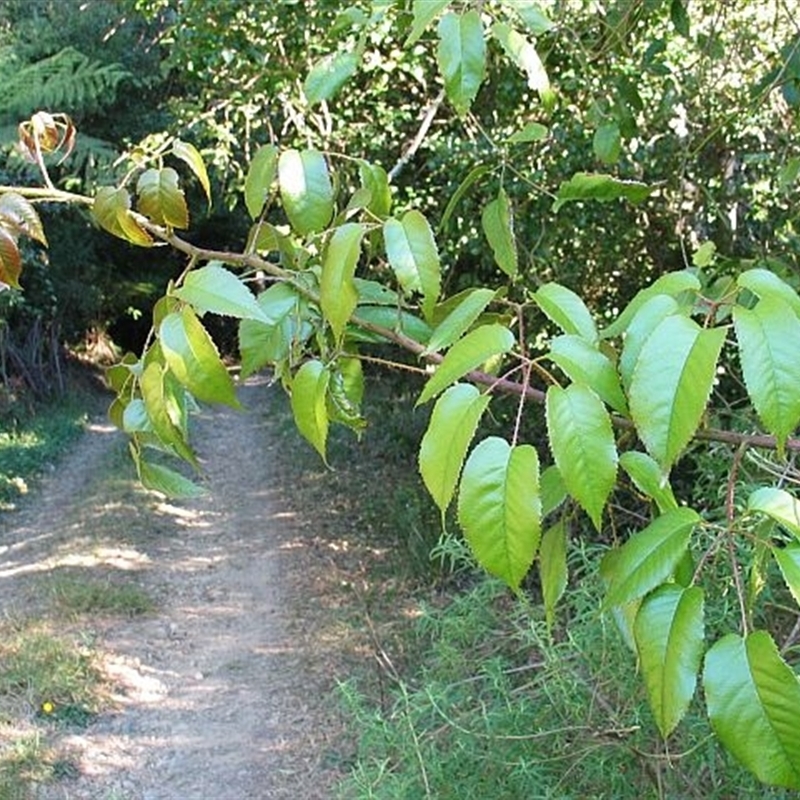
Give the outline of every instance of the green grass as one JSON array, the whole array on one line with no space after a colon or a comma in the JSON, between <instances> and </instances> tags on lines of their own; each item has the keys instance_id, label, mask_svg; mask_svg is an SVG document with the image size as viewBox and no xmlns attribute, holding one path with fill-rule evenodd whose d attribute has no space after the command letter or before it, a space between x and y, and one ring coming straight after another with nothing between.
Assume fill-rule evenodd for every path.
<instances>
[{"instance_id":1,"label":"green grass","mask_svg":"<svg viewBox=\"0 0 800 800\"><path fill-rule=\"evenodd\" d=\"M147 591L128 581L124 583L82 576L54 574L48 577L43 587L48 594L56 611L67 616L87 614L114 615L132 617L152 612L157 605Z\"/></svg>"}]
</instances>

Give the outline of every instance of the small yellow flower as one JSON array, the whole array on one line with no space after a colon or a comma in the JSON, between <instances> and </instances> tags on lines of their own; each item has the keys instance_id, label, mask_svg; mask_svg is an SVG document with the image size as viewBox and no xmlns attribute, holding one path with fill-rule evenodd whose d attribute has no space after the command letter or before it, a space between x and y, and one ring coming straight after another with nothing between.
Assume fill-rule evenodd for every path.
<instances>
[{"instance_id":1,"label":"small yellow flower","mask_svg":"<svg viewBox=\"0 0 800 800\"><path fill-rule=\"evenodd\" d=\"M41 709L43 713L48 715L53 713L55 711L55 707L53 703L49 701L44 701L41 706Z\"/></svg>"}]
</instances>

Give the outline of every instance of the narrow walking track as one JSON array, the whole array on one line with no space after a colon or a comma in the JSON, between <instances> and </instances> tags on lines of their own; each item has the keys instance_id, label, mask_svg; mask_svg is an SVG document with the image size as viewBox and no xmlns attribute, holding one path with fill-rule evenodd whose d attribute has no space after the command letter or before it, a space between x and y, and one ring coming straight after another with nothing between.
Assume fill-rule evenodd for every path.
<instances>
[{"instance_id":1,"label":"narrow walking track","mask_svg":"<svg viewBox=\"0 0 800 800\"><path fill-rule=\"evenodd\" d=\"M195 500L173 502L145 492L124 476L124 441L102 425L95 427L26 509L0 516L0 603L7 614L31 613L47 575L60 570L86 576L129 580L148 590L158 603L156 612L137 619L104 618L78 621L84 636L92 635L110 681L111 707L86 729L63 732L61 744L75 757L81 775L42 789L39 798L79 800L251 800L289 798L307 800L331 797L342 728L329 693L335 672L336 628L324 615L325 597L318 596L320 613L309 619L309 593L324 591L316 573L323 567L301 534L303 525L293 509L291 495L281 483L279 446L270 438L269 388L250 384L239 391L246 413L208 408L200 415L194 437L209 494Z\"/></svg>"}]
</instances>

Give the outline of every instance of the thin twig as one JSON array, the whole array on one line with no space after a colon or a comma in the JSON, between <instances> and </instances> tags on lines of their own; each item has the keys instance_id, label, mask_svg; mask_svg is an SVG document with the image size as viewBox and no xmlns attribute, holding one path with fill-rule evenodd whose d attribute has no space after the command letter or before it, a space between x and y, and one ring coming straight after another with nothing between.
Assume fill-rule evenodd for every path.
<instances>
[{"instance_id":1,"label":"thin twig","mask_svg":"<svg viewBox=\"0 0 800 800\"><path fill-rule=\"evenodd\" d=\"M392 182L413 157L421 146L436 115L443 102L445 95L444 89L442 89L439 94L429 105L424 116L421 124L414 138L408 147L403 153L397 162L388 173L388 180Z\"/></svg>"}]
</instances>

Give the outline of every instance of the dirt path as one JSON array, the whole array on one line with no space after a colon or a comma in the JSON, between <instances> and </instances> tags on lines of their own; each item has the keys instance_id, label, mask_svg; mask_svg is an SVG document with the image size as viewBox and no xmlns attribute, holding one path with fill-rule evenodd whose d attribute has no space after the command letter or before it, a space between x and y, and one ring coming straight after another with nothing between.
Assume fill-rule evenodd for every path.
<instances>
[{"instance_id":1,"label":"dirt path","mask_svg":"<svg viewBox=\"0 0 800 800\"><path fill-rule=\"evenodd\" d=\"M32 613L49 575L64 574L135 582L156 598L157 612L142 617L83 619L75 623L101 653L113 696L111 707L86 729L58 734L80 768L80 775L41 790L45 800L251 800L278 798L308 800L331 797L341 745L341 724L330 696L340 646L335 619L326 614L325 558L301 535L303 523L292 506L291 492L280 485L279 454L270 432L268 388L249 384L240 393L248 413L206 409L199 419L195 438L209 493L196 501L166 502L139 489L126 475L124 440L106 426L97 423L33 501L20 511L0 516L0 603L7 614Z\"/></svg>"}]
</instances>

